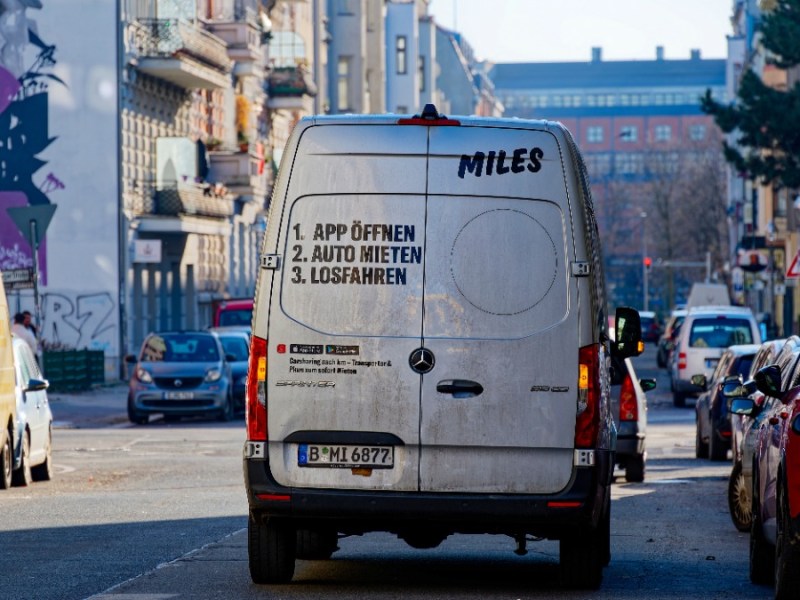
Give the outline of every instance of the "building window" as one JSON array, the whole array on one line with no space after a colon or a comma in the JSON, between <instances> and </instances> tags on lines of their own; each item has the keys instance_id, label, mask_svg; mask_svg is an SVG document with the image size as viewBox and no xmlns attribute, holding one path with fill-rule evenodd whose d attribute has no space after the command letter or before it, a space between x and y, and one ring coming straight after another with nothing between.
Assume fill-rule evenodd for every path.
<instances>
[{"instance_id":1,"label":"building window","mask_svg":"<svg viewBox=\"0 0 800 600\"><path fill-rule=\"evenodd\" d=\"M424 92L426 88L425 83L425 60L424 56L418 56L418 65L419 77L420 81L419 84L419 88L420 92Z\"/></svg>"},{"instance_id":2,"label":"building window","mask_svg":"<svg viewBox=\"0 0 800 600\"><path fill-rule=\"evenodd\" d=\"M396 70L397 74L407 74L407 40L406 36L397 36L396 41Z\"/></svg>"},{"instance_id":3,"label":"building window","mask_svg":"<svg viewBox=\"0 0 800 600\"><path fill-rule=\"evenodd\" d=\"M672 129L670 125L657 125L655 128L655 141L671 141Z\"/></svg>"},{"instance_id":4,"label":"building window","mask_svg":"<svg viewBox=\"0 0 800 600\"><path fill-rule=\"evenodd\" d=\"M340 112L350 110L350 57L339 57L337 69L337 107Z\"/></svg>"},{"instance_id":5,"label":"building window","mask_svg":"<svg viewBox=\"0 0 800 600\"><path fill-rule=\"evenodd\" d=\"M619 136L621 141L626 142L636 142L638 139L638 130L636 126L631 125L621 126Z\"/></svg>"},{"instance_id":6,"label":"building window","mask_svg":"<svg viewBox=\"0 0 800 600\"><path fill-rule=\"evenodd\" d=\"M599 143L603 141L603 130L602 126L591 126L587 128L587 142L592 143Z\"/></svg>"},{"instance_id":7,"label":"building window","mask_svg":"<svg viewBox=\"0 0 800 600\"><path fill-rule=\"evenodd\" d=\"M706 135L706 126L702 124L694 124L689 127L689 136L692 141L701 141L705 139Z\"/></svg>"},{"instance_id":8,"label":"building window","mask_svg":"<svg viewBox=\"0 0 800 600\"><path fill-rule=\"evenodd\" d=\"M292 31L273 31L270 43L270 49L269 53L271 62L274 67L295 67L304 62L306 57L304 41L301 36Z\"/></svg>"}]
</instances>

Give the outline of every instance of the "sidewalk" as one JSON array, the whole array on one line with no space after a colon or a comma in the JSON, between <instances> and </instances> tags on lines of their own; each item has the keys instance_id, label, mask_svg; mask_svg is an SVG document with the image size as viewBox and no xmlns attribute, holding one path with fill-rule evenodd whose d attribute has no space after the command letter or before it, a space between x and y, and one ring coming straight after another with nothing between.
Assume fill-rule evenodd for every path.
<instances>
[{"instance_id":1,"label":"sidewalk","mask_svg":"<svg viewBox=\"0 0 800 600\"><path fill-rule=\"evenodd\" d=\"M91 427L115 425L128 423L127 412L127 404L128 382L115 382L91 388L85 391L69 393L55 392L47 393L53 415L53 428L87 428Z\"/></svg>"}]
</instances>

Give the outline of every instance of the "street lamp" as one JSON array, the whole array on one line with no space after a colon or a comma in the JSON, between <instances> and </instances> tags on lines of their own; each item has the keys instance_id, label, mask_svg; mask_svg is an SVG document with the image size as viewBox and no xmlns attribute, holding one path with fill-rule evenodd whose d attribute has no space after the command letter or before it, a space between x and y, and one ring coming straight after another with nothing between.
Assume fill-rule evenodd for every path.
<instances>
[{"instance_id":1,"label":"street lamp","mask_svg":"<svg viewBox=\"0 0 800 600\"><path fill-rule=\"evenodd\" d=\"M643 310L647 311L649 306L648 303L648 279L650 263L650 260L647 254L647 241L645 228L647 213L643 210L640 214L641 220L642 258L643 280Z\"/></svg>"}]
</instances>

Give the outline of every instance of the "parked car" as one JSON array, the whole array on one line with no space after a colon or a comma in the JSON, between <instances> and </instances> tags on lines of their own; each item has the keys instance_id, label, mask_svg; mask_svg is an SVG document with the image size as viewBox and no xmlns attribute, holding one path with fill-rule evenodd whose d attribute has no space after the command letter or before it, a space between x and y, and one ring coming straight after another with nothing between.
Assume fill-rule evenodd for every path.
<instances>
[{"instance_id":1,"label":"parked car","mask_svg":"<svg viewBox=\"0 0 800 600\"><path fill-rule=\"evenodd\" d=\"M672 353L670 370L673 404L678 407L684 406L686 397L696 397L704 390L691 380L694 375L704 374L708 380L716 367L725 348L740 344L761 344L761 338L757 323L749 308L729 306L709 306L690 308L682 324Z\"/></svg>"},{"instance_id":2,"label":"parked car","mask_svg":"<svg viewBox=\"0 0 800 600\"><path fill-rule=\"evenodd\" d=\"M15 435L17 418L16 411L15 388L15 372L13 360L12 339L10 329L10 320L6 295L3 286L0 284L0 489L6 489L11 487L14 462L13 452L16 444Z\"/></svg>"},{"instance_id":3,"label":"parked car","mask_svg":"<svg viewBox=\"0 0 800 600\"><path fill-rule=\"evenodd\" d=\"M166 420L176 420L183 416L212 415L224 421L230 420L234 413L231 366L232 355L226 356L218 336L214 333L205 331L151 333L145 340L138 356L129 355L126 361L135 365L130 379L128 401L128 416L131 421L138 424L146 424L151 414L163 414Z\"/></svg>"},{"instance_id":4,"label":"parked car","mask_svg":"<svg viewBox=\"0 0 800 600\"><path fill-rule=\"evenodd\" d=\"M754 380L758 390L774 400L760 424L753 463L753 512L750 533L750 578L755 583L768 584L774 582L776 599L796 598L800 570L800 549L795 542L800 536L800 468L800 371L798 367L800 352L796 352L784 369L778 364L768 365L757 373ZM748 396L748 386L740 386L740 390L725 390L732 398L731 410L737 414L752 417L756 402Z\"/></svg>"},{"instance_id":5,"label":"parked car","mask_svg":"<svg viewBox=\"0 0 800 600\"><path fill-rule=\"evenodd\" d=\"M661 368L667 368L669 364L669 360L678 332L687 312L687 309L674 309L671 314L659 339L657 350L657 365Z\"/></svg>"},{"instance_id":6,"label":"parked car","mask_svg":"<svg viewBox=\"0 0 800 600\"><path fill-rule=\"evenodd\" d=\"M232 387L235 411L244 411L246 383L248 368L250 341L249 327L247 331L231 328L218 328L214 331L222 343L223 349L230 362L232 378Z\"/></svg>"},{"instance_id":7,"label":"parked car","mask_svg":"<svg viewBox=\"0 0 800 600\"><path fill-rule=\"evenodd\" d=\"M731 446L731 421L726 399L723 395L723 384L729 381L739 381L748 376L759 345L732 345L724 351L711 377L707 379L703 373L692 379L697 385L706 390L699 396L695 406L696 438L695 446L696 458L708 458L713 461L723 461L727 459L727 453Z\"/></svg>"},{"instance_id":8,"label":"parked car","mask_svg":"<svg viewBox=\"0 0 800 600\"><path fill-rule=\"evenodd\" d=\"M16 437L18 441L14 460L13 485L28 486L32 481L46 481L52 478L52 424L53 418L47 395L48 382L44 378L40 371L32 350L26 341L16 337L12 339L16 384L16 400L17 410Z\"/></svg>"},{"instance_id":9,"label":"parked car","mask_svg":"<svg viewBox=\"0 0 800 600\"><path fill-rule=\"evenodd\" d=\"M656 379L638 379L632 361L628 359L621 359L614 357L612 361L613 370L611 392L611 408L617 431L616 463L625 470L625 479L629 482L640 482L644 480L646 467L647 392L656 387Z\"/></svg>"},{"instance_id":10,"label":"parked car","mask_svg":"<svg viewBox=\"0 0 800 600\"><path fill-rule=\"evenodd\" d=\"M642 335L642 339L646 342L658 342L661 332L661 326L655 312L649 311L640 311L640 318Z\"/></svg>"},{"instance_id":11,"label":"parked car","mask_svg":"<svg viewBox=\"0 0 800 600\"><path fill-rule=\"evenodd\" d=\"M744 379L744 383L754 390L748 396L754 400L755 406L751 415L747 416L731 413L731 420L733 463L728 485L728 501L731 518L738 531L749 532L752 521L752 464L755 445L760 424L771 402L777 401L754 389L753 379L757 371L768 365L776 363L780 352L788 342L790 346L800 347L800 338L794 336L786 340L773 340L762 343L752 363L750 374ZM730 402L732 398L726 397L726 402Z\"/></svg>"}]
</instances>

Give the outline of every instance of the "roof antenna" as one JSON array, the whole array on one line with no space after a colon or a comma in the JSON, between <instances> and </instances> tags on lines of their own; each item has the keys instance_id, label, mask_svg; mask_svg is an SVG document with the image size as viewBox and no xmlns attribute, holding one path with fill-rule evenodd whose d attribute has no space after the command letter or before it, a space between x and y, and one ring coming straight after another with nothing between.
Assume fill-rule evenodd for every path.
<instances>
[{"instance_id":1,"label":"roof antenna","mask_svg":"<svg viewBox=\"0 0 800 600\"><path fill-rule=\"evenodd\" d=\"M434 104L430 103L425 105L420 118L430 120L435 120L444 117L440 116Z\"/></svg>"}]
</instances>

